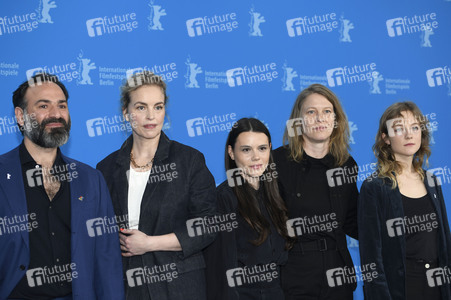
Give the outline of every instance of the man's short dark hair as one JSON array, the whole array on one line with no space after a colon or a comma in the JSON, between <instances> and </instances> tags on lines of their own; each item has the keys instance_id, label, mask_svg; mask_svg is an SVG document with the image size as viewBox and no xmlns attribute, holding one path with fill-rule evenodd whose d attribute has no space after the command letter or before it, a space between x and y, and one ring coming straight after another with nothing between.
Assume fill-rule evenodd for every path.
<instances>
[{"instance_id":1,"label":"man's short dark hair","mask_svg":"<svg viewBox=\"0 0 451 300\"><path fill-rule=\"evenodd\" d=\"M12 99L14 108L19 107L25 111L26 107L27 107L27 103L24 97L27 91L30 86L39 85L46 82L53 82L59 86L63 92L67 101L69 97L68 91L63 83L59 81L58 77L55 75L47 73L38 73L33 76L26 81L21 84L13 93ZM23 128L17 123L17 124L23 136Z\"/></svg>"},{"instance_id":2,"label":"man's short dark hair","mask_svg":"<svg viewBox=\"0 0 451 300\"><path fill-rule=\"evenodd\" d=\"M27 104L24 98L25 94L29 87L34 85L39 85L43 82L53 82L59 86L62 89L67 101L69 97L68 92L66 88L62 82L60 82L57 76L52 74L46 73L38 73L33 76L29 79L21 84L13 93L13 98L12 96L13 104L14 108L19 107L25 110Z\"/></svg>"}]
</instances>

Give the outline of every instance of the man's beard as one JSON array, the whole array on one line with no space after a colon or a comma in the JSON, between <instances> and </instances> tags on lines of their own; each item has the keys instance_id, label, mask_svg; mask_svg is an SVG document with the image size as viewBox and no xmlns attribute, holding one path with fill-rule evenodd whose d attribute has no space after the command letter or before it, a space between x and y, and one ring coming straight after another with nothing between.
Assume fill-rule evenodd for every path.
<instances>
[{"instance_id":1,"label":"man's beard","mask_svg":"<svg viewBox=\"0 0 451 300\"><path fill-rule=\"evenodd\" d=\"M62 118L49 118L45 119L39 124L33 115L29 115L25 110L24 112L24 135L30 139L34 143L41 147L46 148L56 148L61 146L65 144L68 140L71 126L71 122L70 117L68 123ZM47 131L45 126L50 123L61 123L64 127L50 128L50 131Z\"/></svg>"}]
</instances>

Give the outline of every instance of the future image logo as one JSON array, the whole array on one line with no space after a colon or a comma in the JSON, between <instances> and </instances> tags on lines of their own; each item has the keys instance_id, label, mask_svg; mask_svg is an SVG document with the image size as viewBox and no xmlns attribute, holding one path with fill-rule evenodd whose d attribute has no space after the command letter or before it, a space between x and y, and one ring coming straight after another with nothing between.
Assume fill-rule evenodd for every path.
<instances>
[{"instance_id":1,"label":"future image logo","mask_svg":"<svg viewBox=\"0 0 451 300\"><path fill-rule=\"evenodd\" d=\"M431 269L426 271L427 280L429 287L437 287L441 286L445 284L450 284L451 282L451 271L448 266L444 266L446 267L442 267Z\"/></svg>"},{"instance_id":2,"label":"future image logo","mask_svg":"<svg viewBox=\"0 0 451 300\"><path fill-rule=\"evenodd\" d=\"M243 172L243 169L241 168L232 168L234 169L227 170L226 174L227 178L228 184L230 187L240 186L244 184L244 180L242 176Z\"/></svg>"},{"instance_id":3,"label":"future image logo","mask_svg":"<svg viewBox=\"0 0 451 300\"><path fill-rule=\"evenodd\" d=\"M51 24L55 22L53 22L50 14L50 10L57 7L55 1L47 0L39 0L39 7L35 11L35 12L17 15L0 17L0 36L4 35L15 34L21 32L31 32L38 28L39 23L46 23Z\"/></svg>"},{"instance_id":4,"label":"future image logo","mask_svg":"<svg viewBox=\"0 0 451 300\"><path fill-rule=\"evenodd\" d=\"M230 32L238 28L238 21L236 20L237 16L236 13L226 13L226 14L210 16L210 17L206 16L202 18L200 17L189 19L186 22L187 32L189 37L195 37L205 35L213 34L221 32Z\"/></svg>"},{"instance_id":5,"label":"future image logo","mask_svg":"<svg viewBox=\"0 0 451 300\"><path fill-rule=\"evenodd\" d=\"M226 273L227 280L229 287L237 287L245 285L253 284L261 282L271 282L279 277L279 273L277 271L277 267L276 263L271 263L269 264L265 264L241 267L227 270Z\"/></svg>"},{"instance_id":6,"label":"future image logo","mask_svg":"<svg viewBox=\"0 0 451 300\"><path fill-rule=\"evenodd\" d=\"M205 134L211 134L219 132L230 131L234 122L236 121L236 113L230 113L222 115L207 116L190 119L186 121L187 132L190 137L194 137L201 136Z\"/></svg>"},{"instance_id":7,"label":"future image logo","mask_svg":"<svg viewBox=\"0 0 451 300\"><path fill-rule=\"evenodd\" d=\"M131 132L133 127L137 126L134 121L127 121L123 115L115 115L113 116L107 116L95 118L90 119L86 121L87 130L89 137L101 136L105 134L110 134L122 132ZM132 119L132 114L130 114L130 119Z\"/></svg>"},{"instance_id":8,"label":"future image logo","mask_svg":"<svg viewBox=\"0 0 451 300\"><path fill-rule=\"evenodd\" d=\"M286 26L289 37L295 37L323 32L331 32L338 28L338 24L336 16L336 13L328 13L321 15L314 15L310 17L307 16L290 19L286 21ZM348 28L346 30L348 31L352 28Z\"/></svg>"},{"instance_id":9,"label":"future image logo","mask_svg":"<svg viewBox=\"0 0 451 300\"><path fill-rule=\"evenodd\" d=\"M201 236L201 235L214 233L221 232L230 232L238 227L238 222L236 218L236 213L229 213L231 214L217 215L205 217L200 217L192 219L187 220L186 223L188 234L191 237Z\"/></svg>"},{"instance_id":10,"label":"future image logo","mask_svg":"<svg viewBox=\"0 0 451 300\"><path fill-rule=\"evenodd\" d=\"M320 232L330 232L338 227L338 221L336 217L336 213L329 213L329 214L309 216L301 217L287 220L286 223L288 235L292 237L297 237L301 236L305 234L312 234Z\"/></svg>"},{"instance_id":11,"label":"future image logo","mask_svg":"<svg viewBox=\"0 0 451 300\"><path fill-rule=\"evenodd\" d=\"M106 16L102 18L101 17L89 19L86 22L87 32L90 37L94 37L101 36L105 34L112 34L120 32L130 32L137 28L138 28L138 22L136 19L136 13L127 13L122 15L116 15L109 17Z\"/></svg>"},{"instance_id":12,"label":"future image logo","mask_svg":"<svg viewBox=\"0 0 451 300\"><path fill-rule=\"evenodd\" d=\"M451 71L449 67L447 66L443 66L445 67L440 67L426 70L426 75L429 88L430 87L434 87L441 86L447 84L451 84Z\"/></svg>"},{"instance_id":13,"label":"future image logo","mask_svg":"<svg viewBox=\"0 0 451 300\"><path fill-rule=\"evenodd\" d=\"M263 82L271 82L278 77L278 73L276 70L277 64L273 62L269 63L260 65L247 66L230 69L226 71L227 79L229 87L234 87L241 86L247 84L251 84Z\"/></svg>"},{"instance_id":14,"label":"future image logo","mask_svg":"<svg viewBox=\"0 0 451 300\"><path fill-rule=\"evenodd\" d=\"M357 282L371 282L377 278L379 274L376 268L376 263L370 263L359 266L348 267L348 266L330 269L326 271L326 275L328 284L331 288L342 286L348 284L353 284Z\"/></svg>"},{"instance_id":15,"label":"future image logo","mask_svg":"<svg viewBox=\"0 0 451 300\"><path fill-rule=\"evenodd\" d=\"M387 230L389 237L398 237L407 234L407 235L420 232L430 232L438 227L437 215L434 213L429 213L431 214L416 215L409 217L406 216L403 218L400 217L387 220L386 223Z\"/></svg>"},{"instance_id":16,"label":"future image logo","mask_svg":"<svg viewBox=\"0 0 451 300\"><path fill-rule=\"evenodd\" d=\"M333 187L340 186L346 184L351 184L356 182L357 180L358 169L345 167L337 167L339 168L330 169L326 171L326 175L329 187Z\"/></svg>"},{"instance_id":17,"label":"future image logo","mask_svg":"<svg viewBox=\"0 0 451 300\"><path fill-rule=\"evenodd\" d=\"M376 63L372 62L374 63L369 63L360 65L356 65L349 67L347 66L330 69L326 71L326 76L328 81L328 85L331 87L339 86L347 84L352 84L360 82L368 81L372 81L374 76L373 74L376 70Z\"/></svg>"},{"instance_id":18,"label":"future image logo","mask_svg":"<svg viewBox=\"0 0 451 300\"><path fill-rule=\"evenodd\" d=\"M77 69L77 64L74 62L70 62L64 64L39 67L34 68L26 70L27 79L30 85L40 85L45 82L51 81L55 82L57 78L60 82L71 82L75 79L79 78L79 73ZM36 75L39 75L34 78L31 78Z\"/></svg>"},{"instance_id":19,"label":"future image logo","mask_svg":"<svg viewBox=\"0 0 451 300\"><path fill-rule=\"evenodd\" d=\"M64 282L69 283L74 279L78 278L78 272L76 268L76 263L71 263L64 265L58 265L41 267L27 270L26 275L28 285L32 288L38 286L50 284L60 283L62 285Z\"/></svg>"},{"instance_id":20,"label":"future image logo","mask_svg":"<svg viewBox=\"0 0 451 300\"><path fill-rule=\"evenodd\" d=\"M432 47L431 43L430 38L434 33L434 29L438 29L438 23L436 13L428 13L421 15L415 15L410 17L406 16L402 17L398 17L386 20L386 27L388 36L392 38L415 33L419 33L421 38L420 47Z\"/></svg>"},{"instance_id":21,"label":"future image logo","mask_svg":"<svg viewBox=\"0 0 451 300\"><path fill-rule=\"evenodd\" d=\"M440 167L432 169L428 169L426 173L427 181L429 186L432 187L440 186L444 184L451 184L451 169L446 166L442 167Z\"/></svg>"},{"instance_id":22,"label":"future image logo","mask_svg":"<svg viewBox=\"0 0 451 300\"><path fill-rule=\"evenodd\" d=\"M90 237L96 237L101 236L105 234L117 234L120 228L118 224L128 223L128 215L116 215L112 217L101 217L90 219L86 221L87 232Z\"/></svg>"},{"instance_id":23,"label":"future image logo","mask_svg":"<svg viewBox=\"0 0 451 300\"><path fill-rule=\"evenodd\" d=\"M172 282L173 280L178 278L178 271L177 267L175 263L169 263L171 264L158 265L154 265L150 267L146 266L143 268L138 268L130 269L126 271L126 276L129 287L133 287L140 286L145 284L147 285L155 283L165 282Z\"/></svg>"}]
</instances>

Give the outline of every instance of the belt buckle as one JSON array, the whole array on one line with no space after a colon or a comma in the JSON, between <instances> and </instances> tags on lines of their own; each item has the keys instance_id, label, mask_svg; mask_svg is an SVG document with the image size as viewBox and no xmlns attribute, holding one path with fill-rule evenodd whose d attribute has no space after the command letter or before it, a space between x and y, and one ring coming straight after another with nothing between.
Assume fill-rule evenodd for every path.
<instances>
[{"instance_id":1,"label":"belt buckle","mask_svg":"<svg viewBox=\"0 0 451 300\"><path fill-rule=\"evenodd\" d=\"M319 251L326 251L327 249L327 244L326 239L322 238L322 239L317 240Z\"/></svg>"}]
</instances>

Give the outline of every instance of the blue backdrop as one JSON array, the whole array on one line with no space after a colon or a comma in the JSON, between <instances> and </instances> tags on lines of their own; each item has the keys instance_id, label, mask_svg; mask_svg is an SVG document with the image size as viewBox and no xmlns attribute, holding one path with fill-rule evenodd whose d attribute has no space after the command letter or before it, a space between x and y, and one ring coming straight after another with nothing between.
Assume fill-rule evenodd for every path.
<instances>
[{"instance_id":1,"label":"blue backdrop","mask_svg":"<svg viewBox=\"0 0 451 300\"><path fill-rule=\"evenodd\" d=\"M445 199L451 207L450 175L448 162L451 98L451 62L449 54L451 33L451 1L277 1L171 1L153 0L129 1L107 0L98 1L25 0L0 2L0 151L4 153L18 145L22 138L16 127L11 99L12 91L29 76L43 70L58 75L68 88L70 95L69 106L73 124L70 141L62 149L65 154L94 166L108 154L118 149L129 133L123 125L119 107L119 86L126 75L146 68L163 76L168 84L169 104L165 131L170 138L194 147L204 153L208 165L218 184L225 180L223 154L227 131L233 122L242 117L253 116L263 121L271 131L274 149L281 145L284 127L297 94L305 87L316 82L329 86L341 99L349 119L352 136L352 155L360 166L359 188L363 177L372 172L370 164L375 161L371 149L381 113L392 103L401 100L414 100L433 123L432 155L430 168L449 172L442 176ZM357 241L347 240L355 263L359 263ZM360 286L356 291L357 299L363 298Z\"/></svg>"}]
</instances>

